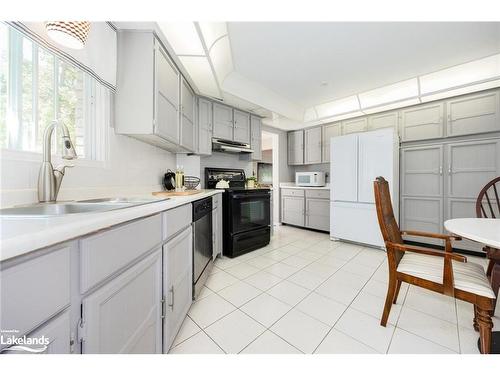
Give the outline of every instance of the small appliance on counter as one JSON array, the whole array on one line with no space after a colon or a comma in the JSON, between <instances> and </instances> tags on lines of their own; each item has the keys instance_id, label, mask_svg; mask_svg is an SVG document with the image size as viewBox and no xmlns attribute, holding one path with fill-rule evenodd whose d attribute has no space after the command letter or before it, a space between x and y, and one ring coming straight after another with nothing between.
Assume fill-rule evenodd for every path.
<instances>
[{"instance_id":1,"label":"small appliance on counter","mask_svg":"<svg viewBox=\"0 0 500 375\"><path fill-rule=\"evenodd\" d=\"M237 169L205 168L205 188L209 189L213 189L223 181L228 185L223 194L223 255L232 258L266 246L270 241L271 230L270 203L271 193L269 188L257 188L249 189L245 188L246 179L244 170Z\"/></svg>"},{"instance_id":2,"label":"small appliance on counter","mask_svg":"<svg viewBox=\"0 0 500 375\"><path fill-rule=\"evenodd\" d=\"M326 185L325 172L296 172L295 182L297 186L322 187Z\"/></svg>"}]
</instances>

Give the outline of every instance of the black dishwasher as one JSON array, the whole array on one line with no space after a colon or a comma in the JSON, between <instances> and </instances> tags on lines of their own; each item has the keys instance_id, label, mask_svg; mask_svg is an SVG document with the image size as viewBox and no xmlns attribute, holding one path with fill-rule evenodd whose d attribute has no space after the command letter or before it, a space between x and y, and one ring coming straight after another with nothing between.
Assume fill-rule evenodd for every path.
<instances>
[{"instance_id":1,"label":"black dishwasher","mask_svg":"<svg viewBox=\"0 0 500 375\"><path fill-rule=\"evenodd\" d=\"M202 199L192 203L193 215L193 299L196 299L208 276L212 267L212 255L213 251L212 230L212 197Z\"/></svg>"}]
</instances>

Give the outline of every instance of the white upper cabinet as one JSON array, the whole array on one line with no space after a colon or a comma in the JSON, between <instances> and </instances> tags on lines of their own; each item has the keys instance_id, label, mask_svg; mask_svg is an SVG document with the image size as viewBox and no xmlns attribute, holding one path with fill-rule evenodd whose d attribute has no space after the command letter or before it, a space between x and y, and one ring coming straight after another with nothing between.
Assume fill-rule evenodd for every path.
<instances>
[{"instance_id":1,"label":"white upper cabinet","mask_svg":"<svg viewBox=\"0 0 500 375\"><path fill-rule=\"evenodd\" d=\"M234 109L234 115L233 113L234 119L234 141L243 143L250 144L250 116L248 113L244 112Z\"/></svg>"},{"instance_id":2,"label":"white upper cabinet","mask_svg":"<svg viewBox=\"0 0 500 375\"><path fill-rule=\"evenodd\" d=\"M217 103L213 103L213 137L222 139L227 140L233 140L233 108Z\"/></svg>"},{"instance_id":3,"label":"white upper cabinet","mask_svg":"<svg viewBox=\"0 0 500 375\"><path fill-rule=\"evenodd\" d=\"M181 84L181 100L182 98L180 109L181 107L181 115L180 119L181 123L181 145L185 148L190 151L195 151L195 127L194 123L195 103L195 99L194 94L189 86L186 81L182 77Z\"/></svg>"},{"instance_id":4,"label":"white upper cabinet","mask_svg":"<svg viewBox=\"0 0 500 375\"><path fill-rule=\"evenodd\" d=\"M211 155L212 151L212 102L203 98L199 98L198 103L198 153L204 155Z\"/></svg>"},{"instance_id":5,"label":"white upper cabinet","mask_svg":"<svg viewBox=\"0 0 500 375\"><path fill-rule=\"evenodd\" d=\"M315 127L315 128L304 129L304 142L305 146L304 151L304 164L314 164L321 163L322 149L321 150L322 132L322 127Z\"/></svg>"},{"instance_id":6,"label":"white upper cabinet","mask_svg":"<svg viewBox=\"0 0 500 375\"><path fill-rule=\"evenodd\" d=\"M362 132L366 130L367 130L367 124L368 122L366 117L361 117L363 118L357 118L349 120L346 120L342 122L342 131L344 135L353 133Z\"/></svg>"},{"instance_id":7,"label":"white upper cabinet","mask_svg":"<svg viewBox=\"0 0 500 375\"><path fill-rule=\"evenodd\" d=\"M304 164L304 130L299 130L297 131L293 131L288 133L288 165L300 165Z\"/></svg>"},{"instance_id":8,"label":"white upper cabinet","mask_svg":"<svg viewBox=\"0 0 500 375\"><path fill-rule=\"evenodd\" d=\"M323 126L322 135L322 162L330 162L330 142L331 138L342 135L342 126L341 122L337 122L339 123L334 123Z\"/></svg>"},{"instance_id":9,"label":"white upper cabinet","mask_svg":"<svg viewBox=\"0 0 500 375\"><path fill-rule=\"evenodd\" d=\"M250 116L251 138L251 142L250 142L252 150L253 150L252 157L253 160L262 160L262 146L261 123L261 119L256 116Z\"/></svg>"},{"instance_id":10,"label":"white upper cabinet","mask_svg":"<svg viewBox=\"0 0 500 375\"><path fill-rule=\"evenodd\" d=\"M470 134L481 133L496 131L500 131L500 121L499 110L500 104L499 91L485 93L465 96L447 101L447 136L454 136Z\"/></svg>"},{"instance_id":11,"label":"white upper cabinet","mask_svg":"<svg viewBox=\"0 0 500 375\"><path fill-rule=\"evenodd\" d=\"M443 114L444 104L441 102L428 105L420 106L402 110L401 113L401 131L402 141L411 141L428 139L439 138L443 137Z\"/></svg>"},{"instance_id":12,"label":"white upper cabinet","mask_svg":"<svg viewBox=\"0 0 500 375\"><path fill-rule=\"evenodd\" d=\"M368 130L374 130L384 128L389 128L387 127L394 128L398 133L399 121L399 112L386 112L388 113L376 114L368 117Z\"/></svg>"}]
</instances>

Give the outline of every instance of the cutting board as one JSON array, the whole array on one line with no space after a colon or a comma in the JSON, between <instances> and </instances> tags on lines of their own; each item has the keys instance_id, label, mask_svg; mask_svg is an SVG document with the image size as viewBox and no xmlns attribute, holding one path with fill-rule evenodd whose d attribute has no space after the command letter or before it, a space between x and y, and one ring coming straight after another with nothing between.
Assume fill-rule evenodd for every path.
<instances>
[{"instance_id":1,"label":"cutting board","mask_svg":"<svg viewBox=\"0 0 500 375\"><path fill-rule=\"evenodd\" d=\"M204 192L204 190L187 190L183 191L178 191L180 192L173 191L169 191L153 192L152 194L155 196L165 197L180 196L187 196L197 194Z\"/></svg>"}]
</instances>

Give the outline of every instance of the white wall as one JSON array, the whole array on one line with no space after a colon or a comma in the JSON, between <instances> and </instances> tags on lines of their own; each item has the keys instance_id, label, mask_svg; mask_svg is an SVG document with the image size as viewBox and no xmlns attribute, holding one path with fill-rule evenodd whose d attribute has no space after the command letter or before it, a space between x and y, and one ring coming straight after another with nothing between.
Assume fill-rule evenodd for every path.
<instances>
[{"instance_id":1,"label":"white wall","mask_svg":"<svg viewBox=\"0 0 500 375\"><path fill-rule=\"evenodd\" d=\"M151 194L151 192L161 190L161 183L163 175L167 168L174 169L176 165L175 155L169 152L125 136L114 134L113 128L108 128L108 140L109 144L107 161L102 163L77 160L75 168L67 169L58 198L60 200L69 200L99 197L142 194ZM4 207L21 204L27 204L37 202L37 186L38 172L42 158L40 154L31 154L19 152L2 152L0 163L1 167L0 180L0 205ZM53 161L54 167L61 163L58 161Z\"/></svg>"}]
</instances>

